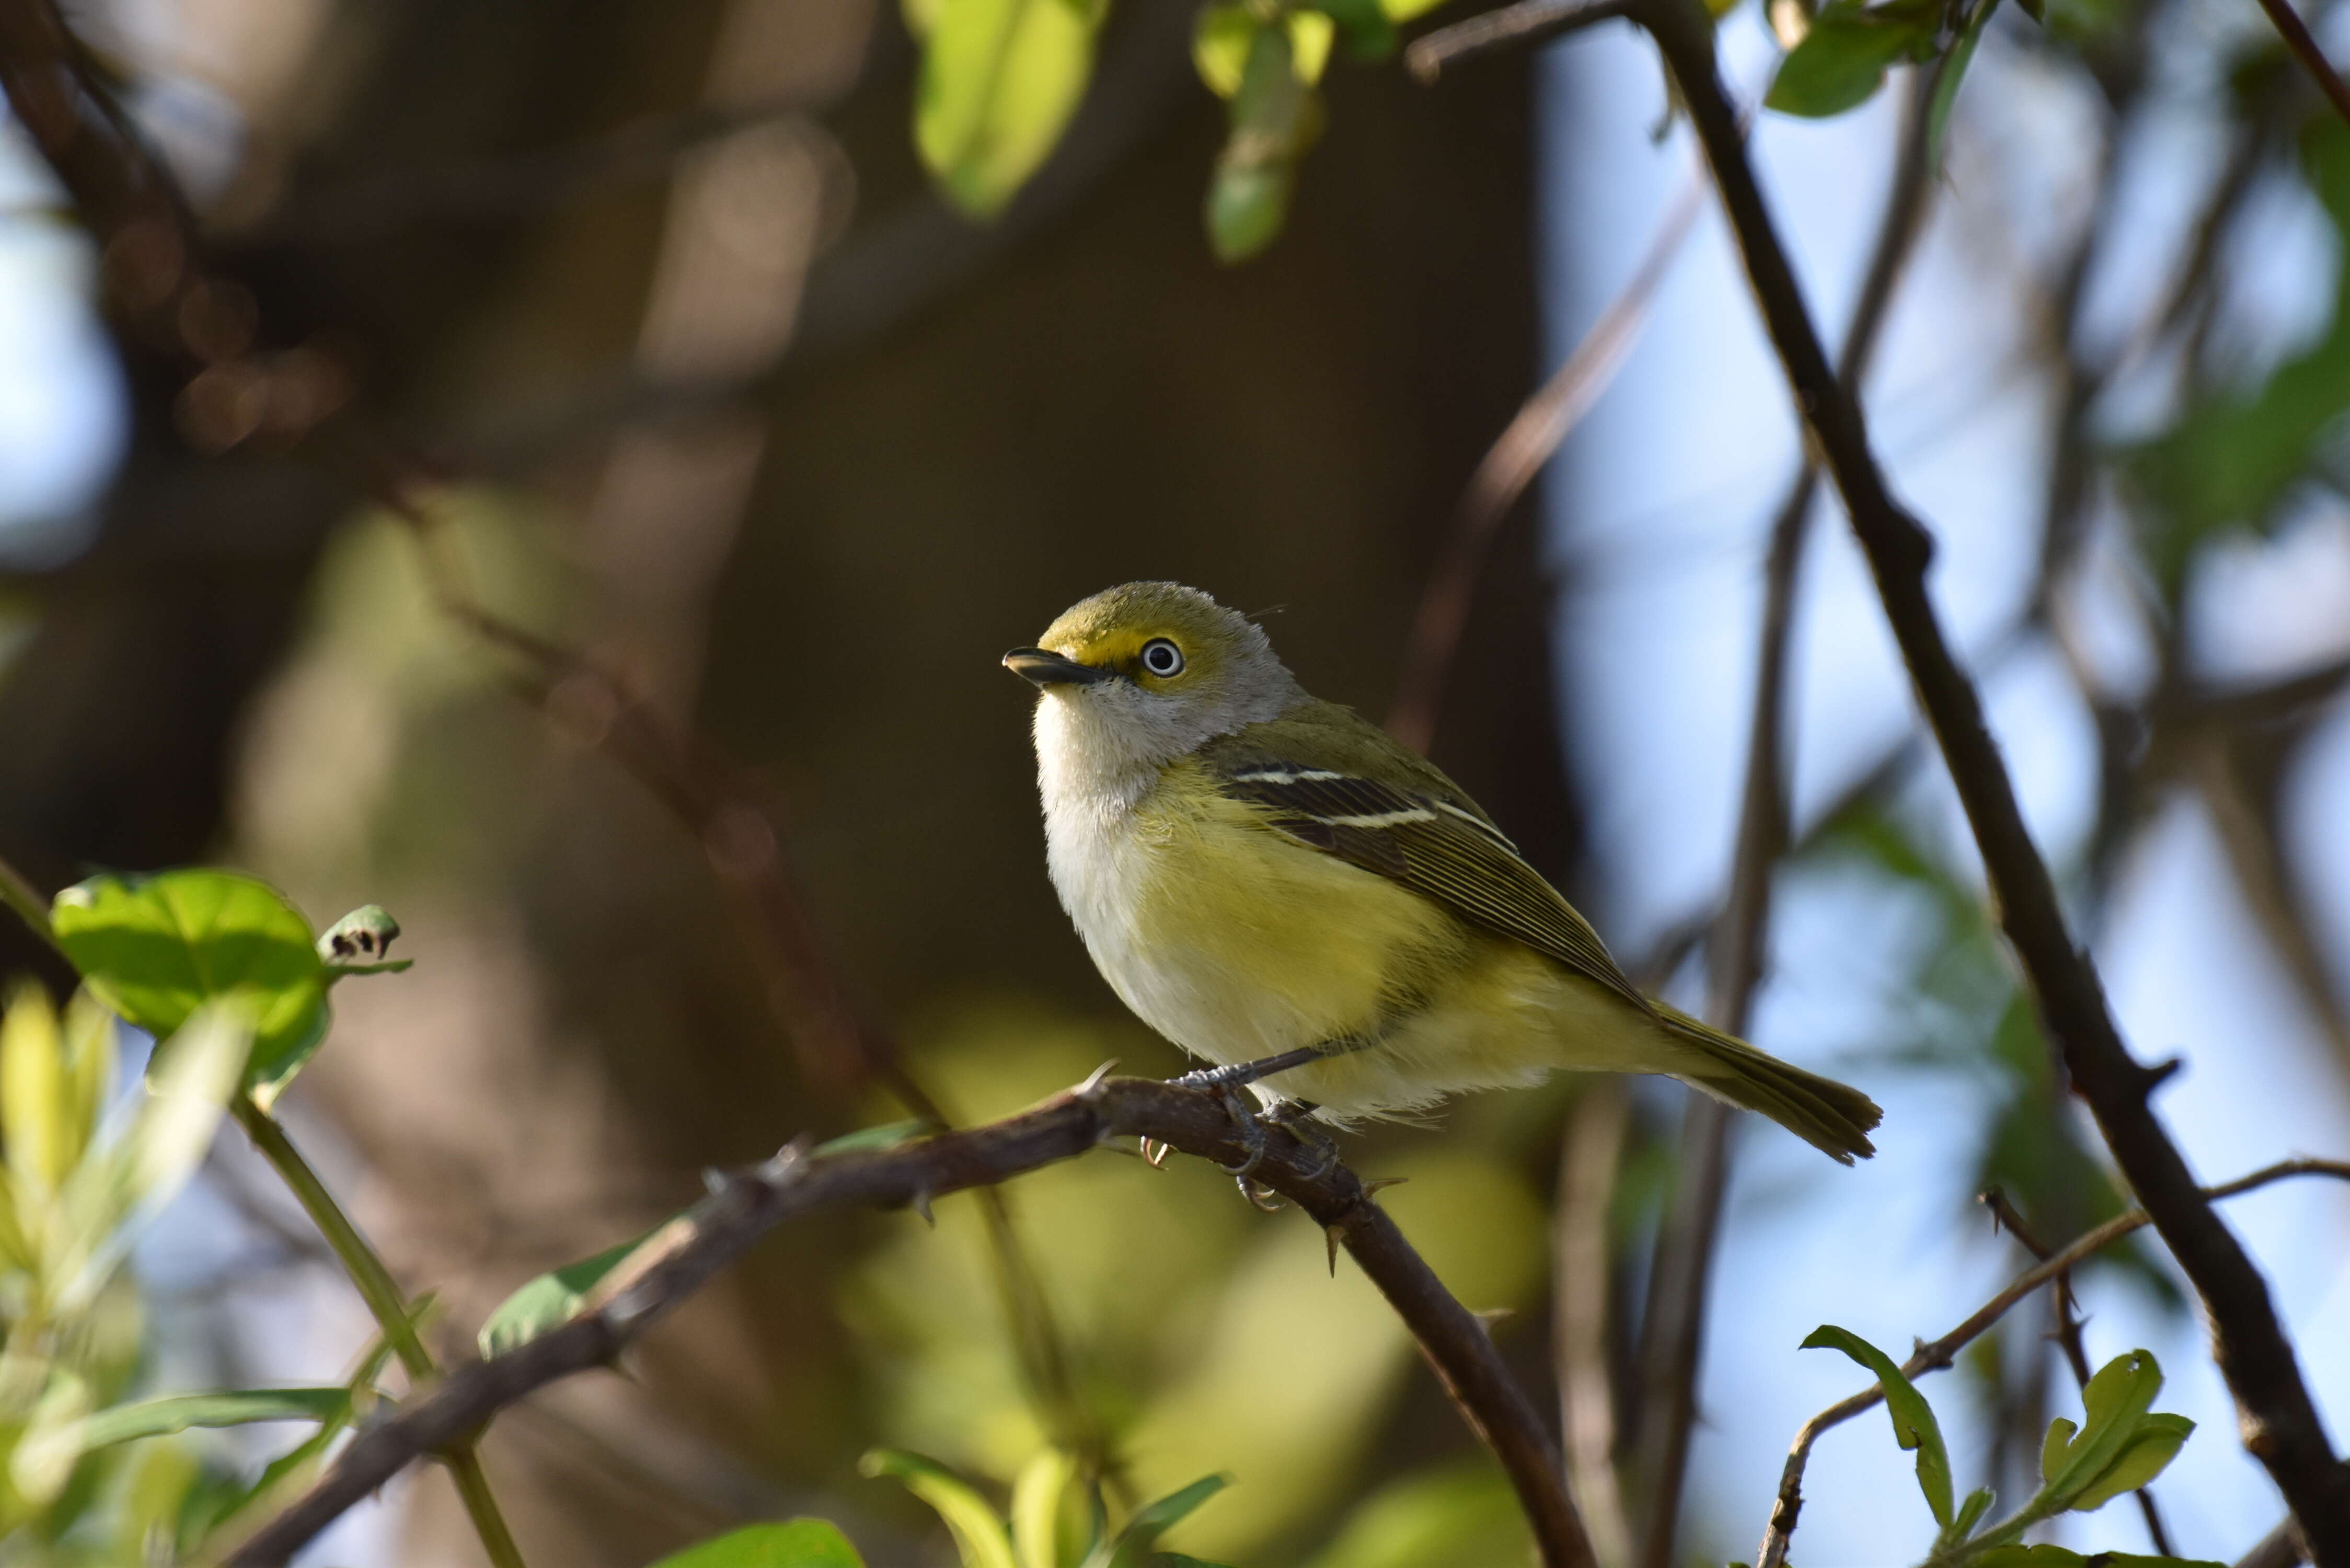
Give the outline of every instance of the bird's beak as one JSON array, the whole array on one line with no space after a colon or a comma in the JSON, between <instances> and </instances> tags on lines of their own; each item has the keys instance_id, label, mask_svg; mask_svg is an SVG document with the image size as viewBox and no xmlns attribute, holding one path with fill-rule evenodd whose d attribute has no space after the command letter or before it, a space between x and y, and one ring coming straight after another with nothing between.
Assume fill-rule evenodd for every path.
<instances>
[{"instance_id":1,"label":"bird's beak","mask_svg":"<svg viewBox=\"0 0 2350 1568\"><path fill-rule=\"evenodd\" d=\"M1059 685L1083 685L1096 683L1112 678L1112 671L1073 660L1061 654L1039 648L1020 648L1007 652L1001 660L1005 668L1041 689Z\"/></svg>"}]
</instances>

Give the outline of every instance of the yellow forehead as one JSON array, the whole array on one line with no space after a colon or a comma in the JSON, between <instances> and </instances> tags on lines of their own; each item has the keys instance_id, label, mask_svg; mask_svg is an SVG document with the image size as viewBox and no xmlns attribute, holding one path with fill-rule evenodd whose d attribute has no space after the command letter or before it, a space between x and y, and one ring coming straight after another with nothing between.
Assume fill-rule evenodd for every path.
<instances>
[{"instance_id":1,"label":"yellow forehead","mask_svg":"<svg viewBox=\"0 0 2350 1568\"><path fill-rule=\"evenodd\" d=\"M1136 659L1144 645L1157 637L1170 637L1181 647L1182 639L1170 628L1119 628L1053 635L1049 634L1042 646L1081 663L1104 668L1119 668Z\"/></svg>"}]
</instances>

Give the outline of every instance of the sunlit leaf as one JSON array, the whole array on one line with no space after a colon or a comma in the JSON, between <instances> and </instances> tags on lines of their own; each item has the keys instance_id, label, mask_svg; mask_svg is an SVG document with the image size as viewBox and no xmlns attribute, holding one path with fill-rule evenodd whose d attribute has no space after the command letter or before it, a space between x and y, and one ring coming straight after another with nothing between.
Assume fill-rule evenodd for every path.
<instances>
[{"instance_id":1,"label":"sunlit leaf","mask_svg":"<svg viewBox=\"0 0 2350 1568\"><path fill-rule=\"evenodd\" d=\"M866 1454L859 1467L867 1476L895 1478L939 1513L957 1544L964 1568L1019 1568L1005 1528L985 1499L953 1471L920 1455L897 1449L877 1449Z\"/></svg>"},{"instance_id":2,"label":"sunlit leaf","mask_svg":"<svg viewBox=\"0 0 2350 1568\"><path fill-rule=\"evenodd\" d=\"M1253 39L1262 25L1246 5L1236 3L1205 5L1196 17L1192 41L1192 57L1201 80L1220 98L1230 99L1239 90Z\"/></svg>"},{"instance_id":3,"label":"sunlit leaf","mask_svg":"<svg viewBox=\"0 0 2350 1568\"><path fill-rule=\"evenodd\" d=\"M1396 22L1379 0L1324 0L1314 8L1331 18L1353 57L1362 60L1380 60L1393 54L1399 42Z\"/></svg>"},{"instance_id":4,"label":"sunlit leaf","mask_svg":"<svg viewBox=\"0 0 2350 1568\"><path fill-rule=\"evenodd\" d=\"M1297 10L1290 12L1285 19L1291 44L1294 69L1300 81L1309 86L1318 83L1326 65L1336 29L1330 16L1315 10Z\"/></svg>"},{"instance_id":5,"label":"sunlit leaf","mask_svg":"<svg viewBox=\"0 0 2350 1568\"><path fill-rule=\"evenodd\" d=\"M1294 184L1295 165L1312 139L1315 109L1312 88L1298 76L1287 30L1267 26L1254 34L1239 86L1229 106L1229 136L1217 161L1207 201L1206 222L1211 247L1221 261L1236 262L1258 254L1275 238L1284 222Z\"/></svg>"},{"instance_id":6,"label":"sunlit leaf","mask_svg":"<svg viewBox=\"0 0 2350 1568\"><path fill-rule=\"evenodd\" d=\"M2174 1413L2150 1413L2140 1418L2135 1435L2090 1486L2073 1499L2069 1506L2073 1511L2092 1512L2121 1494L2137 1490L2156 1480L2175 1458L2196 1425L2192 1420Z\"/></svg>"},{"instance_id":7,"label":"sunlit leaf","mask_svg":"<svg viewBox=\"0 0 2350 1568\"><path fill-rule=\"evenodd\" d=\"M1803 1348L1836 1348L1875 1374L1883 1388L1896 1438L1901 1449L1917 1450L1916 1469L1919 1486L1939 1524L1948 1529L1954 1518L1953 1486L1946 1447L1930 1407L1889 1356L1861 1337L1835 1325L1822 1325L1803 1342Z\"/></svg>"},{"instance_id":8,"label":"sunlit leaf","mask_svg":"<svg viewBox=\"0 0 2350 1568\"><path fill-rule=\"evenodd\" d=\"M1783 58L1764 101L1767 108L1788 114L1818 119L1842 114L1866 101L1883 85L1888 67L1904 58L1922 58L1931 49L1939 21L1929 9L1885 7L1866 8L1849 3L1830 5L1818 11L1799 45Z\"/></svg>"},{"instance_id":9,"label":"sunlit leaf","mask_svg":"<svg viewBox=\"0 0 2350 1568\"><path fill-rule=\"evenodd\" d=\"M949 197L968 214L985 217L1001 211L1048 156L1082 98L1093 64L1095 38L1106 5L1095 0L933 0L915 108L915 141L923 160Z\"/></svg>"},{"instance_id":10,"label":"sunlit leaf","mask_svg":"<svg viewBox=\"0 0 2350 1568\"><path fill-rule=\"evenodd\" d=\"M191 867L138 879L101 876L59 893L51 916L57 937L98 997L132 1024L161 1038L177 1030L208 999L241 995L253 1009L254 1046L247 1080L265 1104L279 1092L323 1038L327 1022L327 967L317 956L307 923L276 890L252 877L217 870Z\"/></svg>"},{"instance_id":11,"label":"sunlit leaf","mask_svg":"<svg viewBox=\"0 0 2350 1568\"><path fill-rule=\"evenodd\" d=\"M763 1523L742 1528L662 1558L648 1568L864 1568L863 1559L837 1528L824 1521L804 1518L780 1523Z\"/></svg>"},{"instance_id":12,"label":"sunlit leaf","mask_svg":"<svg viewBox=\"0 0 2350 1568\"><path fill-rule=\"evenodd\" d=\"M1065 1501L1078 1470L1075 1457L1055 1448L1045 1448L1025 1465L1014 1481L1010 1520L1014 1548L1022 1568L1061 1568L1060 1536Z\"/></svg>"},{"instance_id":13,"label":"sunlit leaf","mask_svg":"<svg viewBox=\"0 0 2350 1568\"><path fill-rule=\"evenodd\" d=\"M14 988L0 1023L0 1137L5 1137L6 1165L16 1192L35 1199L53 1191L71 1167L72 1135L68 1127L73 1096L68 1087L57 1016L45 990L26 981Z\"/></svg>"}]
</instances>

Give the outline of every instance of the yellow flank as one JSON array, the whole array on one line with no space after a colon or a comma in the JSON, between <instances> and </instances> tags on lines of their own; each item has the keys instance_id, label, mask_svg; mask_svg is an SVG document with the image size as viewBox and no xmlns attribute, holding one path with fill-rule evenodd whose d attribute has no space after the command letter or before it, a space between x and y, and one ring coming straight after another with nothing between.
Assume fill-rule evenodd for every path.
<instances>
[{"instance_id":1,"label":"yellow flank","mask_svg":"<svg viewBox=\"0 0 2350 1568\"><path fill-rule=\"evenodd\" d=\"M1261 810L1222 794L1202 765L1188 757L1168 765L1156 788L1136 804L1113 852L1126 917L1124 931L1088 934L1097 961L1128 1007L1182 1047L1217 1063L1250 1061L1305 1045L1356 1039L1367 1046L1263 1080L1265 1098L1313 1100L1334 1120L1415 1110L1464 1090L1532 1084L1555 1067L1670 1072L1688 1051L1619 998L1520 943L1474 929L1432 901L1390 880L1294 842L1266 826Z\"/></svg>"}]
</instances>

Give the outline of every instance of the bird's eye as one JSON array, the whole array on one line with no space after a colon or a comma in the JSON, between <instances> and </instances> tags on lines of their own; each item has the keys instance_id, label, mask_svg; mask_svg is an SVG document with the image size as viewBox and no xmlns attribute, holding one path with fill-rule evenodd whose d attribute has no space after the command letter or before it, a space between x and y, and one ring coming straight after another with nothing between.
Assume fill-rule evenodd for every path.
<instances>
[{"instance_id":1,"label":"bird's eye","mask_svg":"<svg viewBox=\"0 0 2350 1568\"><path fill-rule=\"evenodd\" d=\"M1153 675L1162 678L1173 677L1183 670L1185 662L1182 653L1174 642L1165 638L1157 638L1146 643L1140 652L1140 659L1145 669Z\"/></svg>"}]
</instances>

